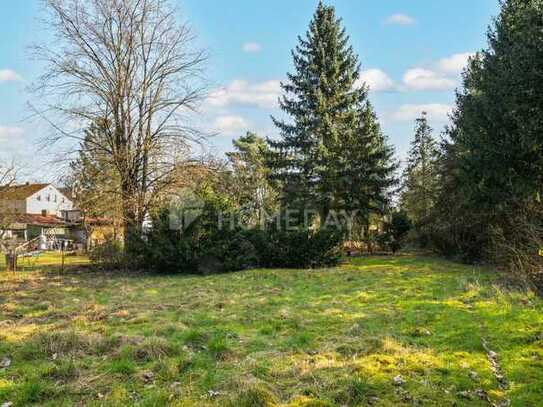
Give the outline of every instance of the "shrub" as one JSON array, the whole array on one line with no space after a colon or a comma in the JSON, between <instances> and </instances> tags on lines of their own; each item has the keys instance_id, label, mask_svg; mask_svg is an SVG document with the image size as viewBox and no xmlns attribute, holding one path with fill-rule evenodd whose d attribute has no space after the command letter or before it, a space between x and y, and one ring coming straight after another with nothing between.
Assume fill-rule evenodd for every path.
<instances>
[{"instance_id":1,"label":"shrub","mask_svg":"<svg viewBox=\"0 0 543 407\"><path fill-rule=\"evenodd\" d=\"M343 234L334 230L323 229L316 231L305 230L297 231L284 231L271 228L265 230L236 228L232 229L221 229L217 221L218 213L209 207L200 218L183 231L171 230L167 213L163 212L153 220L154 228L140 243L141 247L139 263L140 267L163 273L188 273L209 274L236 271L255 267L276 268L312 268L336 265L341 258L341 244L343 240Z\"/></svg>"},{"instance_id":2,"label":"shrub","mask_svg":"<svg viewBox=\"0 0 543 407\"><path fill-rule=\"evenodd\" d=\"M207 274L214 272L224 272L237 271L257 267L261 265L261 257L253 238L255 232L237 229L235 230L217 230L206 240L200 248L198 259L199 269L200 273Z\"/></svg>"},{"instance_id":3,"label":"shrub","mask_svg":"<svg viewBox=\"0 0 543 407\"><path fill-rule=\"evenodd\" d=\"M317 231L304 230L298 231L284 231L271 229L266 231L253 231L251 238L253 243L261 257L261 266L268 268L313 268L331 266L338 264L341 258L341 245L343 241L343 233L333 230L322 229Z\"/></svg>"},{"instance_id":4,"label":"shrub","mask_svg":"<svg viewBox=\"0 0 543 407\"><path fill-rule=\"evenodd\" d=\"M491 227L491 246L486 252L487 258L497 265L510 271L517 279L534 286L539 292L543 294L543 210L538 206L525 205L524 207L519 208L509 215L509 219L504 219L501 225Z\"/></svg>"},{"instance_id":5,"label":"shrub","mask_svg":"<svg viewBox=\"0 0 543 407\"><path fill-rule=\"evenodd\" d=\"M97 246L89 252L89 256L90 260L95 264L109 268L116 268L122 266L125 260L123 248L121 242L117 240L111 239L102 244Z\"/></svg>"},{"instance_id":6,"label":"shrub","mask_svg":"<svg viewBox=\"0 0 543 407\"><path fill-rule=\"evenodd\" d=\"M390 247L394 254L402 248L406 238L409 232L412 228L412 224L410 219L405 211L395 211L392 216L389 229L392 236Z\"/></svg>"},{"instance_id":7,"label":"shrub","mask_svg":"<svg viewBox=\"0 0 543 407\"><path fill-rule=\"evenodd\" d=\"M375 241L379 249L383 251L391 251L395 252L399 250L400 246L395 240L392 233L390 231L386 231L381 233L377 233L374 238Z\"/></svg>"},{"instance_id":8,"label":"shrub","mask_svg":"<svg viewBox=\"0 0 543 407\"><path fill-rule=\"evenodd\" d=\"M164 273L192 273L196 271L197 266L194 254L197 248L197 243L189 234L183 234L179 231L171 230L167 212L163 212L153 220L153 228L151 232L147 234L146 239L139 242L139 257L137 260L138 266L152 271Z\"/></svg>"}]
</instances>

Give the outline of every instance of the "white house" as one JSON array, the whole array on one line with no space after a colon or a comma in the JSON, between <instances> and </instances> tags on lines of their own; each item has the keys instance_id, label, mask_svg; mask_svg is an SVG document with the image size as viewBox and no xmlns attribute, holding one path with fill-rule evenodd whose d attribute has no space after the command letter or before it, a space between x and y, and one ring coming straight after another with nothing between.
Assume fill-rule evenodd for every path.
<instances>
[{"instance_id":1,"label":"white house","mask_svg":"<svg viewBox=\"0 0 543 407\"><path fill-rule=\"evenodd\" d=\"M49 249L57 247L62 243L76 244L88 248L101 243L112 237L118 236L118 232L110 219L102 218L83 217L81 211L75 207L69 190L60 189L50 184L27 184L0 188L0 238L18 241L34 241L40 238L40 249Z\"/></svg>"},{"instance_id":2,"label":"white house","mask_svg":"<svg viewBox=\"0 0 543 407\"><path fill-rule=\"evenodd\" d=\"M75 216L74 204L65 193L50 184L28 184L21 185L0 187L0 215L7 224L1 225L3 238L14 239L26 241L41 237L40 248L50 248L46 237L49 236L51 241L68 240L70 233L69 228Z\"/></svg>"},{"instance_id":3,"label":"white house","mask_svg":"<svg viewBox=\"0 0 543 407\"><path fill-rule=\"evenodd\" d=\"M17 214L63 217L64 211L68 212L74 210L74 204L65 194L51 184L28 184L0 188L0 212L7 212Z\"/></svg>"}]
</instances>

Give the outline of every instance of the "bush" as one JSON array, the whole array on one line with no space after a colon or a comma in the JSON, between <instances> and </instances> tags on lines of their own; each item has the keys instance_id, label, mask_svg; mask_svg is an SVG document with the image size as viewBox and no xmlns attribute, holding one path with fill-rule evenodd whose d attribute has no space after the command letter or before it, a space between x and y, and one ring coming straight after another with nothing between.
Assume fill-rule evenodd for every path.
<instances>
[{"instance_id":1,"label":"bush","mask_svg":"<svg viewBox=\"0 0 543 407\"><path fill-rule=\"evenodd\" d=\"M388 229L386 231L376 234L373 240L374 240L380 250L385 251L390 251L395 252L400 249L400 244L394 238L392 233Z\"/></svg>"},{"instance_id":2,"label":"bush","mask_svg":"<svg viewBox=\"0 0 543 407\"><path fill-rule=\"evenodd\" d=\"M495 264L512 273L517 279L528 283L541 293L543 293L543 209L536 205L524 205L511 212L508 218L503 220L501 225L496 225L491 228L491 245L486 251L486 257Z\"/></svg>"},{"instance_id":3,"label":"bush","mask_svg":"<svg viewBox=\"0 0 543 407\"><path fill-rule=\"evenodd\" d=\"M89 252L89 256L90 260L94 263L108 268L116 268L121 266L124 262L124 252L120 241L111 239L102 244L97 246Z\"/></svg>"},{"instance_id":4,"label":"bush","mask_svg":"<svg viewBox=\"0 0 543 407\"><path fill-rule=\"evenodd\" d=\"M343 241L343 233L333 230L322 229L317 231L306 230L294 231L280 231L271 229L264 231L254 231L252 237L255 246L261 257L261 266L268 268L314 268L330 266L338 264L341 258L341 245Z\"/></svg>"},{"instance_id":5,"label":"bush","mask_svg":"<svg viewBox=\"0 0 543 407\"><path fill-rule=\"evenodd\" d=\"M263 228L243 228L235 222L221 222L220 220L237 220L245 218L239 209L225 194L204 186L198 192L187 192L187 197L191 198L191 205L186 205L182 195L179 201L182 205L173 212L165 209L155 215L152 220L153 226L149 233L133 245L135 249L131 255L131 262L139 268L161 273L207 274L236 271L257 267L270 268L312 268L336 265L341 257L341 245L343 241L343 234L334 230L320 230L316 231L304 230L284 231L274 221ZM199 215L190 218L191 222L186 221L186 212ZM172 220L176 226L183 226L182 230L172 229ZM193 210L194 203L199 205L198 213Z\"/></svg>"},{"instance_id":6,"label":"bush","mask_svg":"<svg viewBox=\"0 0 543 407\"><path fill-rule=\"evenodd\" d=\"M394 211L389 221L384 224L384 231L369 231L365 238L365 241L368 246L368 250L371 254L375 248L381 251L396 253L406 245L408 235L412 228L412 224L406 212L404 211Z\"/></svg>"},{"instance_id":7,"label":"bush","mask_svg":"<svg viewBox=\"0 0 543 407\"><path fill-rule=\"evenodd\" d=\"M431 248L442 256L458 261L471 264L475 263L479 263L484 260L484 248L490 247L490 229L489 224L485 223L482 217L469 217L464 218L450 219L441 218L433 227L429 239Z\"/></svg>"},{"instance_id":8,"label":"bush","mask_svg":"<svg viewBox=\"0 0 543 407\"><path fill-rule=\"evenodd\" d=\"M313 268L337 265L341 258L340 246L343 240L343 234L336 231L321 230L317 231L281 231L271 228L266 230L222 229L215 223L211 222L209 213L193 224L190 229L181 232L170 229L167 214L163 213L154 220L154 228L141 243L139 266L156 272L169 273L186 273L209 274L236 271L257 267L272 268Z\"/></svg>"},{"instance_id":9,"label":"bush","mask_svg":"<svg viewBox=\"0 0 543 407\"><path fill-rule=\"evenodd\" d=\"M412 228L412 223L405 211L395 211L392 215L390 226L390 232L392 236L391 248L393 252L395 252L401 249L409 232Z\"/></svg>"},{"instance_id":10,"label":"bush","mask_svg":"<svg viewBox=\"0 0 543 407\"><path fill-rule=\"evenodd\" d=\"M216 230L200 245L197 260L199 273L208 274L215 272L226 272L243 270L260 266L261 264L261 258L258 250L254 243L253 238L254 232L249 230L234 229L236 230Z\"/></svg>"},{"instance_id":11,"label":"bush","mask_svg":"<svg viewBox=\"0 0 543 407\"><path fill-rule=\"evenodd\" d=\"M171 229L170 226L167 212L164 212L153 219L153 230L134 246L139 254L138 258L134 260L139 268L147 269L155 272L168 273L180 272L189 273L195 272L197 265L194 253L196 249L196 243L192 236Z\"/></svg>"}]
</instances>

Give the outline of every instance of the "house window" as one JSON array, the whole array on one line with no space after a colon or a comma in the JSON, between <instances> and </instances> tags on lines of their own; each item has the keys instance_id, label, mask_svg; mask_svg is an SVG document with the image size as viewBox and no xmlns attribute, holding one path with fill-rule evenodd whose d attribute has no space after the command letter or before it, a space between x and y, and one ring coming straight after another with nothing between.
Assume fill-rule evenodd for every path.
<instances>
[{"instance_id":1,"label":"house window","mask_svg":"<svg viewBox=\"0 0 543 407\"><path fill-rule=\"evenodd\" d=\"M50 202L51 200L51 196L49 193L47 196L47 201Z\"/></svg>"},{"instance_id":2,"label":"house window","mask_svg":"<svg viewBox=\"0 0 543 407\"><path fill-rule=\"evenodd\" d=\"M57 195L54 195L54 202L57 203Z\"/></svg>"},{"instance_id":3,"label":"house window","mask_svg":"<svg viewBox=\"0 0 543 407\"><path fill-rule=\"evenodd\" d=\"M37 198L38 201L41 201L41 195L38 195Z\"/></svg>"}]
</instances>

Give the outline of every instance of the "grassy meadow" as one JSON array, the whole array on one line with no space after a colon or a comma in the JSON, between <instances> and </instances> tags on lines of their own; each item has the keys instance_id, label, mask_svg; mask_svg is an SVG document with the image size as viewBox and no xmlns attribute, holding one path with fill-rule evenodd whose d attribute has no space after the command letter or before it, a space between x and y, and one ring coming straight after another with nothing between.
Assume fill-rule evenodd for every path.
<instances>
[{"instance_id":1,"label":"grassy meadow","mask_svg":"<svg viewBox=\"0 0 543 407\"><path fill-rule=\"evenodd\" d=\"M439 259L407 256L353 259L339 268L314 271L296 270L255 270L207 277L189 276L123 275L85 270L59 273L48 270L14 274L0 273L0 405L72 406L272 406L403 406L424 405L447 406L543 406L543 301L530 293L500 289L497 275L490 270L459 265Z\"/></svg>"}]
</instances>

